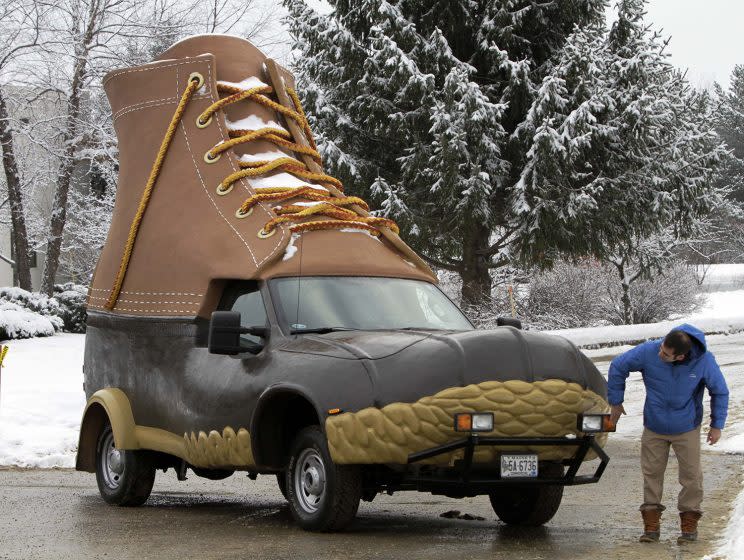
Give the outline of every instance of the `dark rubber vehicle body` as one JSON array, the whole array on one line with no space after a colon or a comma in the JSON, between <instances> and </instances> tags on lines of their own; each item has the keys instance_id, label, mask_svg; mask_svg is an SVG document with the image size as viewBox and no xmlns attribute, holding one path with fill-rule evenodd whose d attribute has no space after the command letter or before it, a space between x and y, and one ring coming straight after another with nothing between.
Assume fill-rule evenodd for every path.
<instances>
[{"instance_id":1,"label":"dark rubber vehicle body","mask_svg":"<svg viewBox=\"0 0 744 560\"><path fill-rule=\"evenodd\" d=\"M227 288L218 309L230 310L247 290L261 295L265 309L266 337L247 336L242 342L245 350L233 355L211 354L207 346L211 322L201 319L123 317L100 312L89 313L84 366L86 395L93 410L97 394L116 389L130 407L136 436L129 445L151 450L158 467L191 468L204 477L221 478L238 469L256 473L279 473L290 502L293 495L292 452L302 434L329 438L318 456L334 463L323 468L354 464L358 479L344 482L352 494L371 499L378 491L415 489L457 496L487 494L500 505L495 487L458 481L456 490L445 484L422 482L422 476L459 476L462 455L448 455L446 461L429 458L419 465L414 455L437 446L399 441L400 434L388 433L388 443L401 458L390 461L389 455L374 456L372 447L357 455L355 441L336 442L329 434L349 431L330 431L332 422L359 421L375 413L395 415L402 406L415 410L430 405L431 397L452 401L448 395L517 382L532 386L560 382L595 400L577 409L559 394L556 402L574 415L587 411L586 407L606 404L606 383L594 366L574 345L562 338L502 326L491 331L390 330L353 330L292 334L286 321L277 315L268 285L242 282ZM576 449L544 456L537 439L519 449L540 451L541 471L549 472L568 462ZM96 422L84 417L78 469L93 470L84 436L95 431ZM347 505L347 519L318 522L317 518L300 524L309 529L331 530L343 527L357 509ZM498 465L470 453L469 467L493 481ZM523 419L550 422L550 414L537 407ZM460 437L441 423L432 441ZM504 521L534 523L537 517L531 512ZM461 409L480 411L474 400L463 397ZM498 425L499 406L487 401L495 411ZM566 433L544 434L564 437Z\"/></svg>"}]
</instances>

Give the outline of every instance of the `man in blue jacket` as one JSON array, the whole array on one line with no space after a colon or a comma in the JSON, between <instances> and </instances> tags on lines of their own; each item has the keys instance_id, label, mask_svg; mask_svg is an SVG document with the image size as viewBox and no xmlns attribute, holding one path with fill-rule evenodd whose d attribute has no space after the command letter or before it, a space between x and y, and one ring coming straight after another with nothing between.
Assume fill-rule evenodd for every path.
<instances>
[{"instance_id":1,"label":"man in blue jacket","mask_svg":"<svg viewBox=\"0 0 744 560\"><path fill-rule=\"evenodd\" d=\"M707 437L708 444L715 444L720 438L727 414L729 392L722 373L712 353L707 350L704 333L692 325L684 324L671 331L663 340L648 341L615 358L610 365L608 380L608 398L613 422L617 422L621 414L626 414L623 405L626 380L631 371L641 371L646 391L644 410L644 430L641 441L641 464L644 481L644 501L640 508L644 523L644 532L640 539L641 543L659 541L661 512L666 508L661 504L664 478L671 445L679 464L679 480L682 487L678 497L681 531L678 542L694 541L697 537L697 525L702 513L703 488L700 455L700 433L703 416L703 394L706 387L711 397L711 422Z\"/></svg>"}]
</instances>

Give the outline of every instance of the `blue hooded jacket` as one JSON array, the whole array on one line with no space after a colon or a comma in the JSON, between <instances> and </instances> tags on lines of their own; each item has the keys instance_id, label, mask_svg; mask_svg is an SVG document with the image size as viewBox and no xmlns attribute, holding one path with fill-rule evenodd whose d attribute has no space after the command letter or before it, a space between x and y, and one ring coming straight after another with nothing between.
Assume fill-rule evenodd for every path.
<instances>
[{"instance_id":1,"label":"blue hooded jacket","mask_svg":"<svg viewBox=\"0 0 744 560\"><path fill-rule=\"evenodd\" d=\"M646 389L646 398L644 406L644 426L656 433L667 435L683 433L694 429L701 424L703 415L703 393L706 386L711 397L711 427L720 429L724 427L727 414L729 392L723 375L712 353L707 350L704 333L692 325L684 324L674 329L683 331L691 337L693 345L685 361L670 363L665 362L658 356L663 339L646 342L616 357L611 363L608 376L608 400L611 405L618 405L623 402L627 376L632 371L641 371Z\"/></svg>"}]
</instances>

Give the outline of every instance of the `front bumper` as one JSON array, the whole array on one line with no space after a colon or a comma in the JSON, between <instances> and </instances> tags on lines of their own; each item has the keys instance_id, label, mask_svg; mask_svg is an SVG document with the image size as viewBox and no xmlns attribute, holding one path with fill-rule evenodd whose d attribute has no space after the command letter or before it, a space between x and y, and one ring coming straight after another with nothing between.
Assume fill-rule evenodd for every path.
<instances>
[{"instance_id":1,"label":"front bumper","mask_svg":"<svg viewBox=\"0 0 744 560\"><path fill-rule=\"evenodd\" d=\"M370 407L354 412L347 412L328 417L325 425L331 457L338 464L358 464L407 465L410 456L459 441L464 433L454 431L453 421L455 414L465 412L494 413L494 429L488 436L501 439L507 447L503 448L495 444L479 446L473 457L473 463L486 466L497 460L499 452L511 449L514 438L535 440L539 444L522 447L521 451L537 453L540 461L556 462L571 458L573 450L565 445L565 436L583 437L576 424L578 414L608 412L609 406L604 398L579 384L556 379L528 382L516 380L504 381L489 381L463 387L451 387L412 403L402 402L391 403L381 408ZM425 464L446 467L462 458L462 448L446 453L439 453L422 460ZM608 435L598 434L597 445L603 446ZM587 460L596 458L594 451L590 448ZM544 441L559 441L559 445L546 445Z\"/></svg>"},{"instance_id":2,"label":"front bumper","mask_svg":"<svg viewBox=\"0 0 744 560\"><path fill-rule=\"evenodd\" d=\"M594 483L599 481L609 462L609 458L597 441L594 435L586 435L576 439L531 437L515 438L487 437L471 434L469 437L430 449L411 454L408 459L409 465L464 448L464 457L453 468L444 470L440 469L429 474L423 471L406 475L402 482L406 486L413 486L420 491L463 490L468 494L486 494L501 486L512 485L560 485L564 486ZM545 446L576 447L574 455L560 462L569 468L559 477L541 476L534 478L513 478L503 479L490 472L474 468L473 457L477 446L536 447ZM599 457L600 462L593 474L578 475L578 470L591 449Z\"/></svg>"}]
</instances>

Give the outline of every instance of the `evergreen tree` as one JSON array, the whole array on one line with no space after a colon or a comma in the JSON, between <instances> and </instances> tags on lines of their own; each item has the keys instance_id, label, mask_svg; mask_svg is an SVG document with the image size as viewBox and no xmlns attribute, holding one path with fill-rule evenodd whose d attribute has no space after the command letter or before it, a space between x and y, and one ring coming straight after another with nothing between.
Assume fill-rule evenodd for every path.
<instances>
[{"instance_id":1,"label":"evergreen tree","mask_svg":"<svg viewBox=\"0 0 744 560\"><path fill-rule=\"evenodd\" d=\"M303 101L312 118L327 168L344 182L348 192L370 198L388 215L398 220L408 241L433 265L459 273L463 280L463 301L474 302L491 292L489 269L506 264L506 252L517 230L513 208L509 202L510 190L520 177L531 141L515 135L541 84L574 27L602 21L605 0L557 0L541 3L525 0L330 0L334 12L322 16L307 7L303 0L283 0L289 12L288 23L300 55L295 68L302 83Z\"/></svg>"},{"instance_id":2,"label":"evergreen tree","mask_svg":"<svg viewBox=\"0 0 744 560\"><path fill-rule=\"evenodd\" d=\"M715 87L717 96L720 101L720 106L716 121L716 130L732 152L722 173L721 180L723 184L731 189L734 198L740 202L744 202L744 65L736 65L732 73L730 86L728 91L724 91L717 83Z\"/></svg>"},{"instance_id":3,"label":"evergreen tree","mask_svg":"<svg viewBox=\"0 0 744 560\"><path fill-rule=\"evenodd\" d=\"M663 40L643 22L644 0L624 0L618 3L619 17L609 34L599 25L578 29L569 39L553 71L544 80L519 134L534 141L515 191L515 208L523 234L518 237L521 255L534 258L555 249L564 254L575 252L592 254L615 267L623 292L624 321L633 322L630 286L636 280L660 273L676 255L676 251L690 236L705 238L708 214L721 201L722 193L713 180L726 152L714 130L714 108L709 94L692 90L682 74L668 62Z\"/></svg>"}]
</instances>

